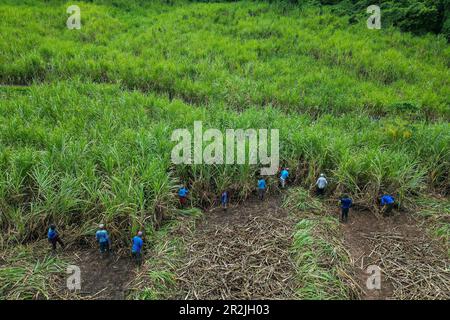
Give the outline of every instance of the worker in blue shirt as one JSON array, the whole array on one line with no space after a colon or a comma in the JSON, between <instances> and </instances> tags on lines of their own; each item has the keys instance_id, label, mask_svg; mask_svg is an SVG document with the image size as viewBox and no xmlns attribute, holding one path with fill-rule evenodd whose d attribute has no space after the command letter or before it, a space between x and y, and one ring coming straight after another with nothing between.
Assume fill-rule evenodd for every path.
<instances>
[{"instance_id":1,"label":"worker in blue shirt","mask_svg":"<svg viewBox=\"0 0 450 320\"><path fill-rule=\"evenodd\" d=\"M183 186L179 189L178 195L179 197L179 201L182 209L183 208L184 208L187 201L187 196L189 192L188 189Z\"/></svg>"},{"instance_id":2,"label":"worker in blue shirt","mask_svg":"<svg viewBox=\"0 0 450 320\"><path fill-rule=\"evenodd\" d=\"M139 231L135 237L133 237L132 242L132 255L137 265L141 265L142 261L142 255L141 253L143 245L143 241L142 237L143 235L142 231Z\"/></svg>"},{"instance_id":3,"label":"worker in blue shirt","mask_svg":"<svg viewBox=\"0 0 450 320\"><path fill-rule=\"evenodd\" d=\"M389 214L392 210L394 206L395 201L393 197L392 196L388 194L384 194L381 198L381 199L380 203L384 211L384 214Z\"/></svg>"},{"instance_id":4,"label":"worker in blue shirt","mask_svg":"<svg viewBox=\"0 0 450 320\"><path fill-rule=\"evenodd\" d=\"M280 175L281 188L282 187L284 189L286 185L286 181L289 175L288 168L282 168Z\"/></svg>"},{"instance_id":5,"label":"worker in blue shirt","mask_svg":"<svg viewBox=\"0 0 450 320\"><path fill-rule=\"evenodd\" d=\"M56 226L53 224L52 223L49 227L47 235L48 239L49 242L51 243L53 252L57 251L56 250L57 243L59 243L62 248L65 246L62 240L60 239L59 234L56 229Z\"/></svg>"},{"instance_id":6,"label":"worker in blue shirt","mask_svg":"<svg viewBox=\"0 0 450 320\"><path fill-rule=\"evenodd\" d=\"M342 209L341 217L341 221L343 222L347 222L348 220L349 209L352 207L352 199L346 195L345 195L340 199L341 211Z\"/></svg>"},{"instance_id":7,"label":"worker in blue shirt","mask_svg":"<svg viewBox=\"0 0 450 320\"><path fill-rule=\"evenodd\" d=\"M266 183L265 179L261 178L258 181L258 195L260 200L262 200L264 199L264 195L266 190Z\"/></svg>"},{"instance_id":8,"label":"worker in blue shirt","mask_svg":"<svg viewBox=\"0 0 450 320\"><path fill-rule=\"evenodd\" d=\"M222 207L224 210L225 212L227 209L229 200L228 191L226 191L226 190L222 192L221 197L221 201Z\"/></svg>"},{"instance_id":9,"label":"worker in blue shirt","mask_svg":"<svg viewBox=\"0 0 450 320\"><path fill-rule=\"evenodd\" d=\"M104 224L99 224L99 229L96 233L96 239L99 244L100 252L103 256L106 252L107 253L109 254L111 247L111 242L107 231L105 228Z\"/></svg>"}]
</instances>

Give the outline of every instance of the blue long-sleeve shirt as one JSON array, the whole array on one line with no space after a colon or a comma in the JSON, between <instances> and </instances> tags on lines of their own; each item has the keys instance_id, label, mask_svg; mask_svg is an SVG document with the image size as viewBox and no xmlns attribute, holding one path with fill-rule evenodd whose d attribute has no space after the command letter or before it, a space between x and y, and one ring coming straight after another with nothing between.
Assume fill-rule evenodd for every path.
<instances>
[{"instance_id":1,"label":"blue long-sleeve shirt","mask_svg":"<svg viewBox=\"0 0 450 320\"><path fill-rule=\"evenodd\" d=\"M342 198L341 201L341 208L347 209L351 207L352 205L352 199L350 198Z\"/></svg>"},{"instance_id":2,"label":"blue long-sleeve shirt","mask_svg":"<svg viewBox=\"0 0 450 320\"><path fill-rule=\"evenodd\" d=\"M56 230L57 229L53 229L49 228L48 233L48 239L51 240L55 239L58 234Z\"/></svg>"},{"instance_id":3,"label":"blue long-sleeve shirt","mask_svg":"<svg viewBox=\"0 0 450 320\"><path fill-rule=\"evenodd\" d=\"M141 237L137 236L135 236L132 241L133 241L132 250L133 253L140 253L143 245L143 241Z\"/></svg>"},{"instance_id":4,"label":"blue long-sleeve shirt","mask_svg":"<svg viewBox=\"0 0 450 320\"><path fill-rule=\"evenodd\" d=\"M109 241L109 239L108 232L105 230L98 230L96 233L96 238L99 243L104 243Z\"/></svg>"},{"instance_id":5,"label":"blue long-sleeve shirt","mask_svg":"<svg viewBox=\"0 0 450 320\"><path fill-rule=\"evenodd\" d=\"M184 188L180 188L178 194L181 197L186 197L189 191L187 190L189 189L187 189L183 187Z\"/></svg>"},{"instance_id":6,"label":"blue long-sleeve shirt","mask_svg":"<svg viewBox=\"0 0 450 320\"><path fill-rule=\"evenodd\" d=\"M228 194L227 192L223 192L221 196L221 200L222 204L224 204L228 202Z\"/></svg>"},{"instance_id":7,"label":"blue long-sleeve shirt","mask_svg":"<svg viewBox=\"0 0 450 320\"><path fill-rule=\"evenodd\" d=\"M384 195L381 199L381 205L391 204L395 202L394 198L390 195Z\"/></svg>"},{"instance_id":8,"label":"blue long-sleeve shirt","mask_svg":"<svg viewBox=\"0 0 450 320\"><path fill-rule=\"evenodd\" d=\"M260 179L259 181L258 179L258 189L261 189L262 190L266 188L266 181L264 179Z\"/></svg>"}]
</instances>

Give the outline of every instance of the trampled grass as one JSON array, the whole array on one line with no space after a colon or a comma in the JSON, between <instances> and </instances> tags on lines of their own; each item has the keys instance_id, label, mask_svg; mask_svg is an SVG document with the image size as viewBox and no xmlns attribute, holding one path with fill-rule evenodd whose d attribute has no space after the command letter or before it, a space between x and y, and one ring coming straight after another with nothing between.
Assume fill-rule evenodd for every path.
<instances>
[{"instance_id":1,"label":"trampled grass","mask_svg":"<svg viewBox=\"0 0 450 320\"><path fill-rule=\"evenodd\" d=\"M409 204L412 208L412 211L418 215L425 218L427 222L426 227L428 227L433 236L440 239L447 250L449 258L450 256L450 225L449 221L450 213L450 201L446 198L434 198L425 196L419 199L416 199Z\"/></svg>"},{"instance_id":2,"label":"trampled grass","mask_svg":"<svg viewBox=\"0 0 450 320\"><path fill-rule=\"evenodd\" d=\"M297 268L297 274L299 286L297 293L299 299L310 300L339 300L355 298L359 295L356 287L350 285L344 277L346 274L345 269L349 263L349 258L336 239L339 225L335 218L331 217L323 217L319 218L307 218L303 219L297 224L292 247L294 257ZM329 234L334 234L336 238L330 238ZM323 235L328 233L328 237Z\"/></svg>"},{"instance_id":3,"label":"trampled grass","mask_svg":"<svg viewBox=\"0 0 450 320\"><path fill-rule=\"evenodd\" d=\"M190 232L194 229L196 220L203 214L199 209L190 209L179 212L179 218L172 220L172 222L164 225L161 229L152 233L152 236L147 239L151 246L151 253L148 258L140 269L135 281L130 284L130 292L128 298L135 299L151 300L171 298L176 290L176 269L180 266L181 257L183 256L185 247L183 239L183 234Z\"/></svg>"},{"instance_id":4,"label":"trampled grass","mask_svg":"<svg viewBox=\"0 0 450 320\"><path fill-rule=\"evenodd\" d=\"M0 300L45 299L54 298L60 289L56 280L58 276L60 276L65 273L65 269L66 263L61 260L58 256L49 254L47 250L35 245L33 247L20 245L6 250L3 248L0 257Z\"/></svg>"}]
</instances>

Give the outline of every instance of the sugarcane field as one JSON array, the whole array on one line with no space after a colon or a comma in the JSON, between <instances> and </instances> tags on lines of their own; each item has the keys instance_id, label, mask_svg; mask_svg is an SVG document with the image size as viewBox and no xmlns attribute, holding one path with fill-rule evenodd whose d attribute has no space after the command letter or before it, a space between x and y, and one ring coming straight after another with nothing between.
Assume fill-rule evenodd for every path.
<instances>
[{"instance_id":1,"label":"sugarcane field","mask_svg":"<svg viewBox=\"0 0 450 320\"><path fill-rule=\"evenodd\" d=\"M166 300L165 310L180 318L274 318L285 305L299 307L308 300L358 301L363 300L450 300L450 1L446 0L215 0L0 0L0 301L152 300L151 307Z\"/></svg>"}]
</instances>

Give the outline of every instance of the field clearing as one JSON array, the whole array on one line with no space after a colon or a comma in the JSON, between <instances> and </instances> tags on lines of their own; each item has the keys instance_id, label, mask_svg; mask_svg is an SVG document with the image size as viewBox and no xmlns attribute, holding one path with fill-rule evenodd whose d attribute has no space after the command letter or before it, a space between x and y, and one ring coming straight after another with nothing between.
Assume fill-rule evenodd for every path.
<instances>
[{"instance_id":1,"label":"field clearing","mask_svg":"<svg viewBox=\"0 0 450 320\"><path fill-rule=\"evenodd\" d=\"M344 242L348 247L354 259L353 263L359 270L359 277L362 287L367 277L365 271L369 265L376 265L380 267L383 275L382 280L384 284L381 291L364 290L362 297L366 299L394 299L403 300L436 299L449 300L450 279L448 255L443 247L434 239L426 235L418 225L418 221L410 214L404 212L396 213L393 217L379 219L370 212L359 211L353 214L354 220L348 225L344 226Z\"/></svg>"},{"instance_id":2,"label":"field clearing","mask_svg":"<svg viewBox=\"0 0 450 320\"><path fill-rule=\"evenodd\" d=\"M261 204L257 199L248 199L245 205L231 207L225 212L220 208L209 211L204 215L208 217L198 224L196 232L187 240L188 246L185 261L177 272L177 280L180 284L176 298L183 299L282 299L290 299L295 297L295 266L289 252L291 246L294 221L289 218L287 212L280 209L276 199L271 199Z\"/></svg>"}]
</instances>

